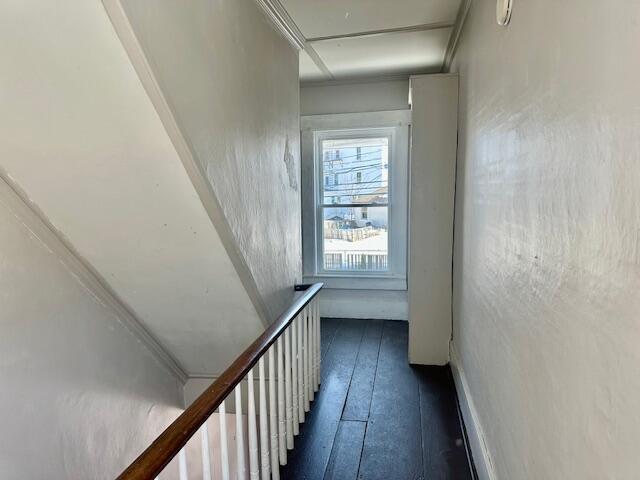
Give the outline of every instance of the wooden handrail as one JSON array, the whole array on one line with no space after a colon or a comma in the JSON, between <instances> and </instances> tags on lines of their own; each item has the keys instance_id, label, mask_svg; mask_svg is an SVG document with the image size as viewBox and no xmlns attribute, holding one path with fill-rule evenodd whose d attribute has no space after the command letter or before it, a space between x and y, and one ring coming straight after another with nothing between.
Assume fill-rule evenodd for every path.
<instances>
[{"instance_id":1,"label":"wooden handrail","mask_svg":"<svg viewBox=\"0 0 640 480\"><path fill-rule=\"evenodd\" d=\"M321 282L309 286L277 320L241 354L225 372L204 392L119 476L116 480L153 480L178 453L182 448L249 372L296 317L318 293L323 286Z\"/></svg>"}]
</instances>

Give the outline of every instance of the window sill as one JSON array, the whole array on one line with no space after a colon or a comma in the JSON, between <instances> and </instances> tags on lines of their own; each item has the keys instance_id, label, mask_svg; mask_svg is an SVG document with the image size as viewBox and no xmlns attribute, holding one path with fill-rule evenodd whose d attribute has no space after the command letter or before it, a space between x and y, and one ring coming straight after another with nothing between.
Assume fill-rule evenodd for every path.
<instances>
[{"instance_id":1,"label":"window sill","mask_svg":"<svg viewBox=\"0 0 640 480\"><path fill-rule=\"evenodd\" d=\"M384 290L407 291L407 283L406 276L386 276L364 275L341 275L319 274L317 275L307 275L303 276L304 283L324 282L325 288L332 289L369 290Z\"/></svg>"}]
</instances>

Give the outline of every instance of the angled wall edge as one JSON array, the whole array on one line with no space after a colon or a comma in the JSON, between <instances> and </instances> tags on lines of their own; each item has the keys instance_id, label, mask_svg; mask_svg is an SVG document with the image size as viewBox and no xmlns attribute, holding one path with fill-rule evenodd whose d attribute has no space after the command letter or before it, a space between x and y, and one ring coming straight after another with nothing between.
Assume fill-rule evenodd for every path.
<instances>
[{"instance_id":1,"label":"angled wall edge","mask_svg":"<svg viewBox=\"0 0 640 480\"><path fill-rule=\"evenodd\" d=\"M232 231L225 217L219 201L200 164L197 160L193 149L177 122L172 108L162 90L148 62L144 51L125 13L120 0L103 0L102 2L120 40L174 147L214 228L219 236L229 258L257 313L265 327L269 325L271 320L263 298L260 294L257 285L248 265L237 245Z\"/></svg>"},{"instance_id":2,"label":"angled wall edge","mask_svg":"<svg viewBox=\"0 0 640 480\"><path fill-rule=\"evenodd\" d=\"M445 53L442 70L444 73L449 72L452 61L457 49L460 37L467 17L473 0L462 0L458 13L455 24L448 43Z\"/></svg>"},{"instance_id":3,"label":"angled wall edge","mask_svg":"<svg viewBox=\"0 0 640 480\"><path fill-rule=\"evenodd\" d=\"M256 4L260 7L267 17L277 29L292 46L298 50L301 50L305 48L306 41L303 35L297 27L284 8L278 0L255 0Z\"/></svg>"},{"instance_id":4,"label":"angled wall edge","mask_svg":"<svg viewBox=\"0 0 640 480\"><path fill-rule=\"evenodd\" d=\"M95 269L85 260L78 253L62 233L55 228L37 206L32 203L27 196L4 171L0 171L0 202L4 203L22 224L52 252L56 255L69 271L99 302L113 310L116 316L121 322L155 357L163 366L183 384L187 381L188 375L179 363L146 329L128 306L124 303Z\"/></svg>"}]
</instances>

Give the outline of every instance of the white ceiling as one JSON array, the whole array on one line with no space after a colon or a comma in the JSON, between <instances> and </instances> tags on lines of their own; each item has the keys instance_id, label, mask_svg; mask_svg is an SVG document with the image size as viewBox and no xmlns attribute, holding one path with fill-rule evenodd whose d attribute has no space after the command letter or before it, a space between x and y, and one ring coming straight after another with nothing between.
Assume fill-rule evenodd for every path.
<instances>
[{"instance_id":1,"label":"white ceiling","mask_svg":"<svg viewBox=\"0 0 640 480\"><path fill-rule=\"evenodd\" d=\"M304 38L305 47L300 56L300 81L307 82L347 79L370 76L440 72L442 68L461 4L461 0L322 0L280 0L281 6L286 12L294 30L298 30Z\"/></svg>"}]
</instances>

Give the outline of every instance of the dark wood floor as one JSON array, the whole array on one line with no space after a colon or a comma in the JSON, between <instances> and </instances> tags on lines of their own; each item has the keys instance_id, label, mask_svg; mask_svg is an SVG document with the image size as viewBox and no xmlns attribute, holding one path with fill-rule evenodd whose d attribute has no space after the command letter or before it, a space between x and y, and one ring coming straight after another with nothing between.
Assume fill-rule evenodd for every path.
<instances>
[{"instance_id":1,"label":"dark wood floor","mask_svg":"<svg viewBox=\"0 0 640 480\"><path fill-rule=\"evenodd\" d=\"M289 452L288 463L281 473L283 479L395 480L414 479L436 480L473 478L470 471L457 409L455 391L449 367L411 367L407 362L408 327L406 322L370 320L322 319L322 384L295 444L294 450Z\"/></svg>"}]
</instances>

